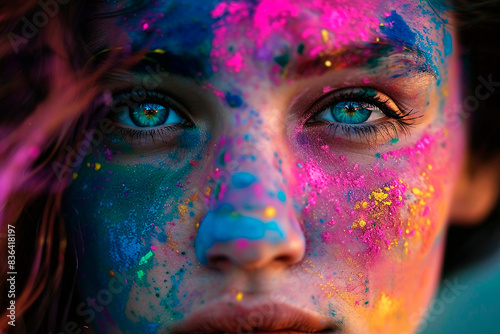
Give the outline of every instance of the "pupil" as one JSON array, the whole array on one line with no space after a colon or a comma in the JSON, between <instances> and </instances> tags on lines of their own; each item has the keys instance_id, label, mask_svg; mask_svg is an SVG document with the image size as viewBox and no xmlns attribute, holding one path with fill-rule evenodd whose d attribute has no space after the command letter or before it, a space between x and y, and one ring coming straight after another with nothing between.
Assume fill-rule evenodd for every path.
<instances>
[{"instance_id":1,"label":"pupil","mask_svg":"<svg viewBox=\"0 0 500 334\"><path fill-rule=\"evenodd\" d=\"M158 110L156 109L148 108L144 108L144 112L145 116L149 118L157 114Z\"/></svg>"},{"instance_id":2,"label":"pupil","mask_svg":"<svg viewBox=\"0 0 500 334\"><path fill-rule=\"evenodd\" d=\"M351 105L344 106L344 110L347 116L351 117L355 115L358 109L359 108L355 107L351 104Z\"/></svg>"}]
</instances>

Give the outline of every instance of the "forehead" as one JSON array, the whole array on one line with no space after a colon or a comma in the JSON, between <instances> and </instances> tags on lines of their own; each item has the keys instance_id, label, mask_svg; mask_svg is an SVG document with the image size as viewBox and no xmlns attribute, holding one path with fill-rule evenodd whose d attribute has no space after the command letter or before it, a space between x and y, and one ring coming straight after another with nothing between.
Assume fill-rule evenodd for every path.
<instances>
[{"instance_id":1,"label":"forehead","mask_svg":"<svg viewBox=\"0 0 500 334\"><path fill-rule=\"evenodd\" d=\"M141 2L140 6L133 3L109 6L105 6L107 11L122 13L122 25L127 28L136 41L151 41L158 46L164 38L172 39L171 42L183 40L178 46L193 46L210 36L213 30L228 27L243 26L253 28L244 35L260 42L274 33L293 32L298 29L304 38L308 31L300 30L309 26L314 29L318 26L337 34L336 39L340 42L351 40L368 41L371 33L383 32L396 34L398 38L406 39L410 42L415 36L407 32L403 23L415 29L421 27L432 28L431 23L438 26L442 23L427 1L407 0L241 0L230 1L210 0L160 0ZM396 25L391 29L390 24Z\"/></svg>"},{"instance_id":2,"label":"forehead","mask_svg":"<svg viewBox=\"0 0 500 334\"><path fill-rule=\"evenodd\" d=\"M243 56L251 54L253 60L272 60L286 63L289 59L275 59L292 50L313 59L326 53L333 53L348 47L354 48L366 45L387 44L420 51L436 67L442 60L446 42L449 38L444 30L445 20L424 0L258 0L218 1L214 0L162 0L141 2L141 5L127 4L106 6L106 11L116 12L118 7L119 24L126 32L132 48L136 50L158 50L169 55L181 55L183 59L166 59L177 64L183 61L200 73L214 70L213 60L222 61L237 71L244 61Z\"/></svg>"}]
</instances>

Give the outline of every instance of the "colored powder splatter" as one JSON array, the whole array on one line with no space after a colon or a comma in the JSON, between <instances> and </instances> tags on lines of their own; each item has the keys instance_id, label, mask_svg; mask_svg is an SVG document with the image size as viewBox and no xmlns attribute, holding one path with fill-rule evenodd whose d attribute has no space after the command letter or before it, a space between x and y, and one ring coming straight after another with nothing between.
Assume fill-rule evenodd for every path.
<instances>
[{"instance_id":1,"label":"colored powder splatter","mask_svg":"<svg viewBox=\"0 0 500 334\"><path fill-rule=\"evenodd\" d=\"M305 48L304 44L301 43L301 45L300 43L297 49L297 51L301 56L303 53Z\"/></svg>"},{"instance_id":2,"label":"colored powder splatter","mask_svg":"<svg viewBox=\"0 0 500 334\"><path fill-rule=\"evenodd\" d=\"M178 320L183 318L184 314L174 309L178 304L179 306L180 301L178 297L179 290L179 286L183 279L184 278L185 270L184 268L180 268L175 274L170 276L171 283L172 285L169 290L165 298L161 300L160 305L166 306L164 307L169 313L170 317L174 320Z\"/></svg>"},{"instance_id":3,"label":"colored powder splatter","mask_svg":"<svg viewBox=\"0 0 500 334\"><path fill-rule=\"evenodd\" d=\"M245 188L249 186L253 183L257 181L257 179L254 174L246 172L237 172L239 173L234 173L231 177L231 181L233 186L236 188L240 189Z\"/></svg>"},{"instance_id":4,"label":"colored powder splatter","mask_svg":"<svg viewBox=\"0 0 500 334\"><path fill-rule=\"evenodd\" d=\"M283 202L287 201L286 200L286 196L284 192L283 191L279 191L278 194L278 199Z\"/></svg>"},{"instance_id":5,"label":"colored powder splatter","mask_svg":"<svg viewBox=\"0 0 500 334\"><path fill-rule=\"evenodd\" d=\"M453 46L452 37L450 33L446 30L445 29L444 35L444 39L443 41L445 49L445 57L449 56L453 51Z\"/></svg>"},{"instance_id":6,"label":"colored powder splatter","mask_svg":"<svg viewBox=\"0 0 500 334\"><path fill-rule=\"evenodd\" d=\"M393 9L390 16L386 17L385 20L386 24L380 27L381 31L390 39L395 41L399 41L410 46L414 46L416 39L416 35L409 27L402 17Z\"/></svg>"},{"instance_id":7,"label":"colored powder splatter","mask_svg":"<svg viewBox=\"0 0 500 334\"><path fill-rule=\"evenodd\" d=\"M243 103L243 99L238 95L236 94L232 94L229 92L227 92L225 96L226 101L231 108L236 108L240 107Z\"/></svg>"},{"instance_id":8,"label":"colored powder splatter","mask_svg":"<svg viewBox=\"0 0 500 334\"><path fill-rule=\"evenodd\" d=\"M231 204L223 204L214 210L207 213L200 225L195 242L196 246L195 250L198 258L202 263L206 263L207 259L206 256L207 252L215 243L244 238L251 240L265 239L269 242L274 243L282 241L285 236L281 226L274 221L263 221L259 219L239 214Z\"/></svg>"},{"instance_id":9,"label":"colored powder splatter","mask_svg":"<svg viewBox=\"0 0 500 334\"><path fill-rule=\"evenodd\" d=\"M289 57L288 53L285 53L285 54L278 56L277 56L273 58L274 62L276 62L279 66L284 67L289 63Z\"/></svg>"}]
</instances>

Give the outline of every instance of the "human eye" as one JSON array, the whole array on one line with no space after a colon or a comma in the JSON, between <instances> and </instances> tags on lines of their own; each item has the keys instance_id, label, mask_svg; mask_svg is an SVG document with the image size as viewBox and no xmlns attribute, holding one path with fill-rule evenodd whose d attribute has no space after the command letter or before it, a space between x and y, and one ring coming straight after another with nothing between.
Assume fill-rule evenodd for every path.
<instances>
[{"instance_id":1,"label":"human eye","mask_svg":"<svg viewBox=\"0 0 500 334\"><path fill-rule=\"evenodd\" d=\"M401 135L409 135L410 128L415 125L417 121L421 116L411 110L407 110L403 108L387 95L372 88L346 88L329 93L324 97L312 108L313 114L305 124L310 127L325 129L328 138L345 139L354 142L363 141L370 145L376 145L391 140L399 139Z\"/></svg>"},{"instance_id":2,"label":"human eye","mask_svg":"<svg viewBox=\"0 0 500 334\"><path fill-rule=\"evenodd\" d=\"M187 110L182 105L166 95L160 92L154 91L148 91L144 92L124 92L115 94L113 98L113 103L111 119L116 126L116 134L132 144L140 145L141 144L153 143L157 141L164 142L172 141L183 129L195 127L193 123L189 118Z\"/></svg>"}]
</instances>

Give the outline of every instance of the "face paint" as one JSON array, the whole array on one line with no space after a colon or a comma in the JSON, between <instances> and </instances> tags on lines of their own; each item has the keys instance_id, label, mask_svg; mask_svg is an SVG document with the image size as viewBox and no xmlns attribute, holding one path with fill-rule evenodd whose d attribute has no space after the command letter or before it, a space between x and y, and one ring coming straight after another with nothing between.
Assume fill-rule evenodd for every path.
<instances>
[{"instance_id":1,"label":"face paint","mask_svg":"<svg viewBox=\"0 0 500 334\"><path fill-rule=\"evenodd\" d=\"M117 127L85 161L66 196L68 228L75 233L80 266L78 274L79 297L84 303L74 316L97 332L202 332L211 322L230 326L216 329L222 332L278 330L269 324L288 312L277 312L282 306L308 311L310 328L351 333L408 333L414 330L438 280L447 216L457 169L462 161L465 132L457 116L458 86L457 55L451 50L452 35L428 5L419 1L362 2L337 0L289 1L156 1L123 15L115 22L132 50L150 49L145 60L110 86L120 111L111 116ZM125 288L109 300L94 297L117 276ZM145 63L159 65L156 89L139 89L151 73L141 68ZM248 316L254 311L262 317L260 322ZM242 320L235 325L223 316Z\"/></svg>"}]
</instances>

